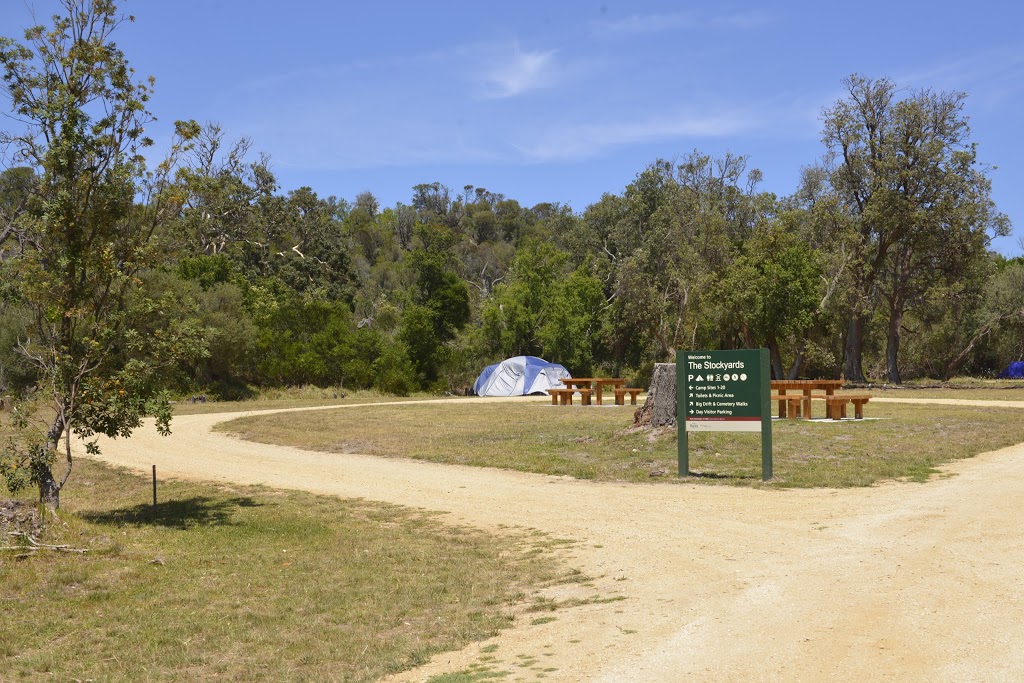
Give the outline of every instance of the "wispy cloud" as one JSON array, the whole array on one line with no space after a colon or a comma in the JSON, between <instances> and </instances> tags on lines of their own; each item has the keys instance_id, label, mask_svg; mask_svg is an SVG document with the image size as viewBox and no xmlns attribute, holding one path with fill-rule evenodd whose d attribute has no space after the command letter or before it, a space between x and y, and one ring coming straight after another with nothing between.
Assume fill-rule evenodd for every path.
<instances>
[{"instance_id":1,"label":"wispy cloud","mask_svg":"<svg viewBox=\"0 0 1024 683\"><path fill-rule=\"evenodd\" d=\"M759 11L740 12L707 16L693 11L640 15L632 15L621 19L600 21L592 23L592 34L602 37L624 37L675 30L716 28L737 29L752 29L768 23L770 19L766 13Z\"/></svg>"},{"instance_id":2,"label":"wispy cloud","mask_svg":"<svg viewBox=\"0 0 1024 683\"><path fill-rule=\"evenodd\" d=\"M275 161L285 167L327 170L346 170L444 164L489 164L508 165L569 162L600 157L618 147L661 141L684 140L703 140L751 132L765 125L765 121L746 112L716 112L703 114L651 117L646 119L576 124L571 123L522 125L505 124L479 131L466 129L458 124L439 120L399 121L387 116L372 123L367 120L340 120L334 110L305 110L301 125L292 128L281 141L284 152L274 154ZM270 128L253 131L261 140L272 140ZM304 130L317 130L317 136L304 135Z\"/></svg>"},{"instance_id":3,"label":"wispy cloud","mask_svg":"<svg viewBox=\"0 0 1024 683\"><path fill-rule=\"evenodd\" d=\"M683 114L672 117L657 117L634 121L625 121L556 127L539 133L534 132L534 142L516 147L526 160L535 163L577 160L597 156L613 147L625 145L686 138L704 139L738 134L752 130L759 125L759 121L742 112L708 114Z\"/></svg>"},{"instance_id":4,"label":"wispy cloud","mask_svg":"<svg viewBox=\"0 0 1024 683\"><path fill-rule=\"evenodd\" d=\"M555 86L585 68L582 62L566 63L558 59L558 50L523 50L517 40L495 43L468 43L446 46L431 51L330 64L309 64L297 69L262 75L234 84L233 92L262 93L270 90L292 92L301 89L308 89L323 96L327 88L365 88L368 84L384 81L389 84L406 79L411 72L421 74L411 87L426 87L426 80L449 90L464 88L466 94L476 99L497 99L512 98L528 92Z\"/></svg>"},{"instance_id":5,"label":"wispy cloud","mask_svg":"<svg viewBox=\"0 0 1024 683\"><path fill-rule=\"evenodd\" d=\"M1024 51L1017 47L994 47L988 50L963 55L918 71L910 71L894 76L897 86L928 87L946 90L964 90L977 100L989 106L999 106L1006 100L1024 91Z\"/></svg>"},{"instance_id":6,"label":"wispy cloud","mask_svg":"<svg viewBox=\"0 0 1024 683\"><path fill-rule=\"evenodd\" d=\"M727 28L751 29L761 27L770 24L772 20L771 14L758 10L754 11L740 12L712 17L708 23L712 26Z\"/></svg>"},{"instance_id":7,"label":"wispy cloud","mask_svg":"<svg viewBox=\"0 0 1024 683\"><path fill-rule=\"evenodd\" d=\"M556 50L540 51L523 51L516 42L510 54L495 55L482 73L483 87L481 96L486 99L498 99L515 97L526 92L555 85L558 80L558 66L555 58Z\"/></svg>"}]
</instances>

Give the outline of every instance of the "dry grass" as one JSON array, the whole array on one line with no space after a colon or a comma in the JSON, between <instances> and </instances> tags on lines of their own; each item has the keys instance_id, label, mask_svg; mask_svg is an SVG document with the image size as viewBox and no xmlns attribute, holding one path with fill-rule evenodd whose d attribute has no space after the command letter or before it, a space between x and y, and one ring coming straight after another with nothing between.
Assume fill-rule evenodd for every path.
<instances>
[{"instance_id":1,"label":"dry grass","mask_svg":"<svg viewBox=\"0 0 1024 683\"><path fill-rule=\"evenodd\" d=\"M179 400L173 404L174 415L186 415L301 408L305 407L338 406L420 400L435 398L435 396L419 395L412 397L397 397L370 391L349 392L343 397L334 398L331 394L323 396L309 396L291 397L279 395L275 392L262 394L258 397L251 400L237 401L217 401L193 402L189 399Z\"/></svg>"},{"instance_id":2,"label":"dry grass","mask_svg":"<svg viewBox=\"0 0 1024 683\"><path fill-rule=\"evenodd\" d=\"M643 482L677 480L676 431L627 433L633 410L603 407L557 407L536 403L483 403L470 401L450 404L382 406L331 411L255 416L226 422L217 428L252 440L331 452L352 452L570 476L582 479ZM866 486L885 479L925 480L940 464L1024 441L1024 411L1013 408L985 408L878 403L867 406L869 420L833 422L776 421L773 428L775 480L769 486L822 487ZM690 467L696 481L760 486L760 436L734 433L691 434Z\"/></svg>"},{"instance_id":3,"label":"dry grass","mask_svg":"<svg viewBox=\"0 0 1024 683\"><path fill-rule=\"evenodd\" d=\"M1024 401L1024 383L1020 382L998 381L980 382L969 385L953 385L938 387L918 387L911 385L891 389L875 387L866 392L873 396L891 398L933 398L938 399ZM864 393L864 390L852 390L848 393Z\"/></svg>"},{"instance_id":4,"label":"dry grass","mask_svg":"<svg viewBox=\"0 0 1024 683\"><path fill-rule=\"evenodd\" d=\"M932 398L965 399L983 401L1024 401L1024 381L1008 379L982 379L975 377L955 377L948 380L923 379L913 380L904 385L891 387L883 382L877 382L872 385L870 392L873 396L883 396L893 398Z\"/></svg>"},{"instance_id":5,"label":"dry grass","mask_svg":"<svg viewBox=\"0 0 1024 683\"><path fill-rule=\"evenodd\" d=\"M533 604L533 587L582 578L559 568L554 551L563 544L524 531L493 536L472 529L445 525L436 516L393 506L263 489L162 482L158 510L150 509L148 480L80 460L73 480L65 493L60 519L50 519L45 540L89 549L86 555L40 552L20 560L12 551L0 552L0 680L297 681L367 681L420 664L433 654L493 635Z\"/></svg>"}]
</instances>

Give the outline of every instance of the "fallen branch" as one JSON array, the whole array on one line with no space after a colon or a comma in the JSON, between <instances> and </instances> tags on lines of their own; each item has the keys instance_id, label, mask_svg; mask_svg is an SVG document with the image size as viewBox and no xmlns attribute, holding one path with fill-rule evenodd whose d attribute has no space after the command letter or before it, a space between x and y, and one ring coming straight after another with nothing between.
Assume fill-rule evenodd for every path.
<instances>
[{"instance_id":1,"label":"fallen branch","mask_svg":"<svg viewBox=\"0 0 1024 683\"><path fill-rule=\"evenodd\" d=\"M83 554L88 552L88 549L79 548L75 548L68 545L54 545L41 543L27 533L21 532L11 532L10 535L15 536L23 536L29 545L7 546L1 546L0 550L17 550L33 552L40 549L51 550L61 552L78 553Z\"/></svg>"},{"instance_id":2,"label":"fallen branch","mask_svg":"<svg viewBox=\"0 0 1024 683\"><path fill-rule=\"evenodd\" d=\"M0 551L21 551L27 553L33 553L39 550L51 550L59 552L75 553L84 554L88 552L88 549L74 548L64 545L35 544L30 546L0 546Z\"/></svg>"}]
</instances>

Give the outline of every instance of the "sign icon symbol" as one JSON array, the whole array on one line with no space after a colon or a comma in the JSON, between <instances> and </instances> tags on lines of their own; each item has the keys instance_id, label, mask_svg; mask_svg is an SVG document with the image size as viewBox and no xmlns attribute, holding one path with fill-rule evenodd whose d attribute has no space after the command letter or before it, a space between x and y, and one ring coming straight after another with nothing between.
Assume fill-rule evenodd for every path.
<instances>
[{"instance_id":1,"label":"sign icon symbol","mask_svg":"<svg viewBox=\"0 0 1024 683\"><path fill-rule=\"evenodd\" d=\"M746 381L747 379L747 375L744 373L739 376L741 381Z\"/></svg>"}]
</instances>

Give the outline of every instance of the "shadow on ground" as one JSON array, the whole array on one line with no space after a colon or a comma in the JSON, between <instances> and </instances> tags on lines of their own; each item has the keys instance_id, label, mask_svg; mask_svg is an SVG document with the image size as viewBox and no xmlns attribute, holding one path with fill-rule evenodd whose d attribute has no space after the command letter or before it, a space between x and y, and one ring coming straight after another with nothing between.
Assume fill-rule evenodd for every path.
<instances>
[{"instance_id":1,"label":"shadow on ground","mask_svg":"<svg viewBox=\"0 0 1024 683\"><path fill-rule=\"evenodd\" d=\"M719 480L748 480L761 479L760 475L728 474L721 474L713 472L697 471L690 470L687 476L700 479Z\"/></svg>"},{"instance_id":2,"label":"shadow on ground","mask_svg":"<svg viewBox=\"0 0 1024 683\"><path fill-rule=\"evenodd\" d=\"M265 505L249 497L238 497L227 499L216 499L204 496L195 496L190 498L159 502L155 509L151 504L142 504L130 507L100 512L83 512L80 516L96 524L154 526L184 529L200 526L221 526L234 524L232 517L235 511L240 508L260 507Z\"/></svg>"}]
</instances>

